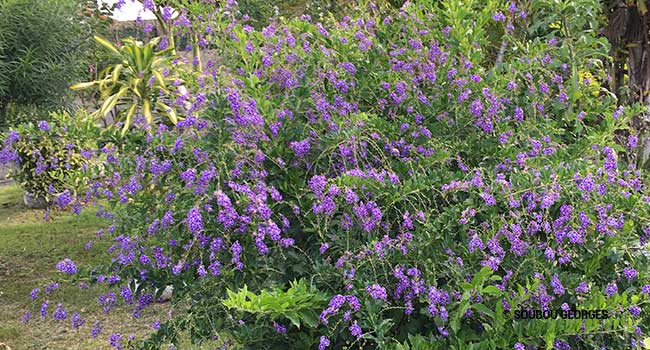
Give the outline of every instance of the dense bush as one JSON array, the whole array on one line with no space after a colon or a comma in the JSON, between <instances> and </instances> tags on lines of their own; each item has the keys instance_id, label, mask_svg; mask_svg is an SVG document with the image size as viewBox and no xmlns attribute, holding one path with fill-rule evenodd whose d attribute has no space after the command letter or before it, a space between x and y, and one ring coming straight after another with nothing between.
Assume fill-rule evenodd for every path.
<instances>
[{"instance_id":1,"label":"dense bush","mask_svg":"<svg viewBox=\"0 0 650 350\"><path fill-rule=\"evenodd\" d=\"M100 131L94 121L80 113L73 117L66 113L52 113L48 120L24 123L6 132L5 140L1 153L0 161L4 164L13 163L17 165L11 176L21 187L25 191L37 198L41 198L50 203L61 197L59 204L67 206L75 194L71 192L84 181L83 173L91 164L92 153L86 153L97 148L96 138Z\"/></svg>"},{"instance_id":2,"label":"dense bush","mask_svg":"<svg viewBox=\"0 0 650 350\"><path fill-rule=\"evenodd\" d=\"M135 318L172 284L174 315L156 324L151 338L140 341L118 334L105 335L115 349L129 344L155 349L189 335L196 344L211 339L236 348L295 349L580 349L637 347L648 330L649 261L641 252L650 234L647 178L626 157L636 141L634 133L622 144L616 142L635 110L618 107L614 96L586 77L597 77L607 48L580 20L599 7L597 1L563 9L562 15L579 24L528 42L529 18L554 9L555 2L539 2L531 10L496 1L428 1L410 4L390 15L369 4L332 25L311 22L307 17L270 25L260 31L239 22L231 3L205 20L205 40L218 42L223 66L205 62L207 77L198 78L194 94L176 101L179 107L191 102L193 113L172 129L162 124L149 134L142 117L124 141L117 138L98 152L107 156L105 179L91 183L81 203L100 198L111 203L110 227L114 260L78 279L108 284L116 290L97 299L107 312L119 304L132 307ZM514 321L516 309L540 310L607 310L609 319ZM60 270L75 274L68 261Z\"/></svg>"}]
</instances>

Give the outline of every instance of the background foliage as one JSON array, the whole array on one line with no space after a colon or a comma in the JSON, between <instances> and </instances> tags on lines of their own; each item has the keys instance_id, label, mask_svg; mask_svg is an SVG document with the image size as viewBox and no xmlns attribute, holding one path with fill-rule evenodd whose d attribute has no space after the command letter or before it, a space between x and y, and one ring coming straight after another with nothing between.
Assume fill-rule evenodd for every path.
<instances>
[{"instance_id":1,"label":"background foliage","mask_svg":"<svg viewBox=\"0 0 650 350\"><path fill-rule=\"evenodd\" d=\"M0 115L3 125L20 122L22 111L28 120L35 117L30 110L69 107L73 98L66 87L88 76L94 45L91 39L94 33L102 29L103 25L93 1L67 0L48 0L40 1L18 0L2 0L0 4L0 78ZM39 115L48 115L40 111ZM24 105L28 109L21 109Z\"/></svg>"}]
</instances>

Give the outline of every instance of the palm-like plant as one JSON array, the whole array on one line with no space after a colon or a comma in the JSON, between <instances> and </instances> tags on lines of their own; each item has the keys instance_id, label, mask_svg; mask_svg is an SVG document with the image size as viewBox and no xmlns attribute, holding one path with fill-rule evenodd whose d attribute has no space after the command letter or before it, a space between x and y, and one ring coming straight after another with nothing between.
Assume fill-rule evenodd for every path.
<instances>
[{"instance_id":1,"label":"palm-like plant","mask_svg":"<svg viewBox=\"0 0 650 350\"><path fill-rule=\"evenodd\" d=\"M174 106L165 104L165 97L170 97L174 94L169 89L177 78L171 75L168 62L172 56L172 48L156 52L154 49L161 38L155 38L145 44L133 39L123 39L124 45L119 48L104 38L95 35L95 40L113 53L118 63L108 66L100 75L100 79L95 81L75 84L69 88L76 90L97 87L103 102L100 108L92 114L97 117L105 118L112 112L112 125L123 121L122 136L126 133L133 123L134 117L138 111L144 116L149 127L159 120L153 115L165 115L168 121L175 125L178 121L179 117Z\"/></svg>"}]
</instances>

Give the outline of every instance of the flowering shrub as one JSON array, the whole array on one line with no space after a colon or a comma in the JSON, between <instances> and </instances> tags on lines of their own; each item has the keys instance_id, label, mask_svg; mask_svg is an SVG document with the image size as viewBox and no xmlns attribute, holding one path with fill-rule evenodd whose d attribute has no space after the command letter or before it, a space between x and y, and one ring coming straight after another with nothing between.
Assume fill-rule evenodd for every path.
<instances>
[{"instance_id":1,"label":"flowering shrub","mask_svg":"<svg viewBox=\"0 0 650 350\"><path fill-rule=\"evenodd\" d=\"M29 122L21 124L6 133L2 150L0 154L0 164L17 164L17 168L11 175L22 188L36 198L42 198L49 202L60 197L60 202L65 202L65 206L71 202L72 193L70 191L81 182L82 178L77 176L87 169L91 156L90 152L85 154L84 150L91 150L96 148L96 137L99 132L93 121L79 112L74 118L65 112L51 114L49 121L41 120L35 123Z\"/></svg>"},{"instance_id":2,"label":"flowering shrub","mask_svg":"<svg viewBox=\"0 0 650 350\"><path fill-rule=\"evenodd\" d=\"M143 127L127 135L129 142L108 144L98 152L106 156L105 177L89 183L87 197L110 201L112 210L98 213L108 219L113 261L77 279L110 285L116 290L98 298L106 312L120 304L133 309L135 319L171 285L174 314L156 325L152 337L139 341L120 334L104 335L114 349L131 345L154 349L188 335L194 343L215 339L222 347L314 349L573 349L636 346L647 332L648 260L641 252L650 235L647 181L628 156L635 137L627 144L616 143L634 110L621 109L606 91L594 95L591 85L577 80L578 73L598 69L603 52L576 45L567 33L525 44L528 13L514 3L471 3L482 10L472 11L448 0L444 19L429 11L437 6L424 0L388 15L370 4L336 24L313 23L307 17L270 25L258 31L240 21L232 2L205 20L204 40L223 40L216 49L224 59L222 67L208 60L205 73L208 81L194 97L195 111L172 129L162 124L150 133ZM606 310L608 319L515 321L515 311L522 310ZM488 40L496 27L506 44L502 54L485 50L451 25L472 25L475 38ZM586 55L565 62L567 48ZM69 275L75 262L63 260L60 270ZM99 326L92 327L91 336L100 336Z\"/></svg>"}]
</instances>

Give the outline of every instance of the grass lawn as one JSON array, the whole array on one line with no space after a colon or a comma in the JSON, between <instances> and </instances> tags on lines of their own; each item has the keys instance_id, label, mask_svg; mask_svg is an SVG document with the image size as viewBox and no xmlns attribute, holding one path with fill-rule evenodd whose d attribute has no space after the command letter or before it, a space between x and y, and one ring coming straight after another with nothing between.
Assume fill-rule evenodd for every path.
<instances>
[{"instance_id":1,"label":"grass lawn","mask_svg":"<svg viewBox=\"0 0 650 350\"><path fill-rule=\"evenodd\" d=\"M161 315L165 315L167 306L161 303L147 309L141 319L133 319L128 308L114 309L106 316L96 301L99 289L82 290L77 287L61 284L61 288L48 296L44 294L44 286L64 276L54 267L63 257L69 257L80 266L91 266L108 258L106 241L98 243L89 251L83 249L88 240L95 239L96 231L105 223L96 217L91 209L77 215L65 212L53 211L50 216L55 220L44 222L44 210L28 210L22 203L22 190L14 185L0 187L0 341L13 350L34 349L108 349L107 338L113 332L121 332L125 337L132 332L145 333L149 325ZM52 313L56 307L56 302L62 302L68 313L68 319L64 321L52 321ZM73 311L80 312L86 324L78 330L73 330L69 322ZM90 338L90 330L95 319L102 319L103 333L96 339ZM41 318L39 308L44 296L50 300L47 317ZM29 291L38 286L42 292L34 303L29 298ZM28 308L34 315L27 325L21 323L21 317Z\"/></svg>"}]
</instances>

